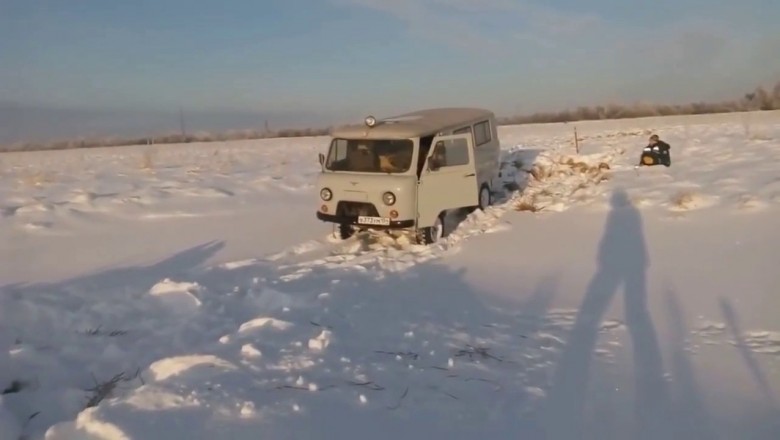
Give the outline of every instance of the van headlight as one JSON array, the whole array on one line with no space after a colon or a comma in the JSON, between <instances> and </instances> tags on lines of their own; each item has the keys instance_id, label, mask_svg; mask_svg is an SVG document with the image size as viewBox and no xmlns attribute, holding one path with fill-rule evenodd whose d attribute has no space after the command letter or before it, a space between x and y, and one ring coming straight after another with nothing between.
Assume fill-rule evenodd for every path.
<instances>
[{"instance_id":1,"label":"van headlight","mask_svg":"<svg viewBox=\"0 0 780 440\"><path fill-rule=\"evenodd\" d=\"M382 199L385 205L390 206L392 206L396 201L396 196L391 192L386 192L382 195Z\"/></svg>"},{"instance_id":2,"label":"van headlight","mask_svg":"<svg viewBox=\"0 0 780 440\"><path fill-rule=\"evenodd\" d=\"M329 201L331 200L333 195L331 190L327 188L323 188L320 192L320 197L325 201Z\"/></svg>"}]
</instances>

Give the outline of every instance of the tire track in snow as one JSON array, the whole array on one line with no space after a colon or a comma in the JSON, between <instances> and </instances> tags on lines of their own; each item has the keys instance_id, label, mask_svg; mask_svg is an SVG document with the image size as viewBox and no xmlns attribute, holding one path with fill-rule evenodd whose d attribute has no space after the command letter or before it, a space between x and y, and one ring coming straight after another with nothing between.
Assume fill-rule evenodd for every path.
<instances>
[{"instance_id":1,"label":"tire track in snow","mask_svg":"<svg viewBox=\"0 0 780 440\"><path fill-rule=\"evenodd\" d=\"M454 211L448 214L445 227L457 225L449 234L438 242L428 246L415 244L408 233L395 237L383 232L369 231L357 234L344 242L331 235L322 241L310 241L302 243L270 256L266 259L279 263L279 269L286 273L280 278L284 281L296 280L318 271L339 269L378 273L399 272L428 261L440 258L460 250L465 242L479 235L508 231L510 227L503 217L510 211L515 211L518 202L529 194L559 194L558 198L553 202L557 207L550 212L559 212L574 204L591 202L600 194L597 190L589 192L585 198L577 191L598 185L603 180L593 179L576 169L578 165L597 163L613 164L617 152L575 156L548 149L529 161L529 152L536 151L518 147L504 152L502 163L502 191L495 197L499 202L483 211L477 210L466 216ZM541 167L546 171L543 179L535 174Z\"/></svg>"}]
</instances>

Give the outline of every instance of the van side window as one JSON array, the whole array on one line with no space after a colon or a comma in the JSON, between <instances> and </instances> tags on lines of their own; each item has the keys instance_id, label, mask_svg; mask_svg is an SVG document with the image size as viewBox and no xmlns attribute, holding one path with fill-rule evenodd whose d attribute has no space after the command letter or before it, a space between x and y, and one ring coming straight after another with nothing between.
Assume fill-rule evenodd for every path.
<instances>
[{"instance_id":1,"label":"van side window","mask_svg":"<svg viewBox=\"0 0 780 440\"><path fill-rule=\"evenodd\" d=\"M490 122L488 121L483 121L475 125L474 135L475 141L475 146L479 146L487 143L492 140Z\"/></svg>"},{"instance_id":2,"label":"van side window","mask_svg":"<svg viewBox=\"0 0 780 440\"><path fill-rule=\"evenodd\" d=\"M327 163L329 167L338 162L343 161L347 158L347 141L343 139L334 139L332 142Z\"/></svg>"},{"instance_id":3,"label":"van side window","mask_svg":"<svg viewBox=\"0 0 780 440\"><path fill-rule=\"evenodd\" d=\"M472 131L472 127L470 125L463 127L453 131L452 135L467 134L472 134L472 142L474 142Z\"/></svg>"},{"instance_id":4,"label":"van side window","mask_svg":"<svg viewBox=\"0 0 780 440\"><path fill-rule=\"evenodd\" d=\"M437 142L432 155L436 165L440 168L444 167L468 165L469 163L469 159L468 144L462 139L450 139L452 140L441 141Z\"/></svg>"}]
</instances>

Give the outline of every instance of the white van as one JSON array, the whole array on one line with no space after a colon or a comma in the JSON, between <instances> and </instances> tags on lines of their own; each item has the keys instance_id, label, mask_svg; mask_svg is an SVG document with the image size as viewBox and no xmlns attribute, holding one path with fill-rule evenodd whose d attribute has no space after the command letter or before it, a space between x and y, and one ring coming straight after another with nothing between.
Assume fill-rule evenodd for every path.
<instances>
[{"instance_id":1,"label":"white van","mask_svg":"<svg viewBox=\"0 0 780 440\"><path fill-rule=\"evenodd\" d=\"M319 154L322 171L318 179L320 201L317 216L322 221L338 224L341 239L347 239L360 229L397 229L413 231L418 243L430 244L442 237L446 211L462 208L485 208L491 204L493 190L499 184L500 150L494 113L488 110L473 108L441 108L422 110L380 120L370 116L365 119L364 124L344 126L333 130L328 155Z\"/></svg>"}]
</instances>

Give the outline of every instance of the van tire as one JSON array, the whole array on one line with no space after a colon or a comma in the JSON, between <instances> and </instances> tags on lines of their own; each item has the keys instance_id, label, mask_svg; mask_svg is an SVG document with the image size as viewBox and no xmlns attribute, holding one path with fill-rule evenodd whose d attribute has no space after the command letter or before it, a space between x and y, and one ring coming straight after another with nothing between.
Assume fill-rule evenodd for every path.
<instances>
[{"instance_id":1,"label":"van tire","mask_svg":"<svg viewBox=\"0 0 780 440\"><path fill-rule=\"evenodd\" d=\"M492 195L489 187L487 184L483 184L480 189L478 200L479 205L478 206L480 210L485 211L487 207L492 205Z\"/></svg>"},{"instance_id":2,"label":"van tire","mask_svg":"<svg viewBox=\"0 0 780 440\"><path fill-rule=\"evenodd\" d=\"M355 230L351 225L347 224L339 224L338 230L339 234L339 238L343 240L346 240L353 236L355 232Z\"/></svg>"},{"instance_id":3,"label":"van tire","mask_svg":"<svg viewBox=\"0 0 780 440\"><path fill-rule=\"evenodd\" d=\"M428 245L432 244L438 241L443 236L444 228L444 216L440 214L437 218L433 226L429 227L422 228L418 233L418 243Z\"/></svg>"}]
</instances>

